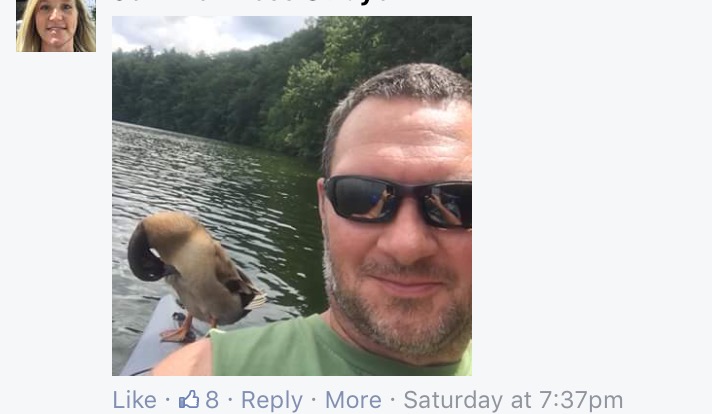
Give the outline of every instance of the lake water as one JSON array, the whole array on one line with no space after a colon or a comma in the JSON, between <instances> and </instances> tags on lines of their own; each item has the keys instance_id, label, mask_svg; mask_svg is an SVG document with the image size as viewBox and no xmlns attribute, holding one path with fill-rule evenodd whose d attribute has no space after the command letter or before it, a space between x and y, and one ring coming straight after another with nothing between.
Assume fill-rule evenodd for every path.
<instances>
[{"instance_id":1,"label":"lake water","mask_svg":"<svg viewBox=\"0 0 712 414\"><path fill-rule=\"evenodd\" d=\"M225 248L236 263L268 296L267 304L251 313L236 324L221 329L236 329L323 311L326 307L321 265L322 245L315 184L318 174L316 166L300 160L276 154L216 141L122 123L114 122L112 157L112 314L113 374L118 375L149 319L158 298L173 291L164 280L152 283L140 281L130 271L126 256L128 240L138 222L147 215L164 210L179 210L196 217Z\"/></svg>"}]
</instances>

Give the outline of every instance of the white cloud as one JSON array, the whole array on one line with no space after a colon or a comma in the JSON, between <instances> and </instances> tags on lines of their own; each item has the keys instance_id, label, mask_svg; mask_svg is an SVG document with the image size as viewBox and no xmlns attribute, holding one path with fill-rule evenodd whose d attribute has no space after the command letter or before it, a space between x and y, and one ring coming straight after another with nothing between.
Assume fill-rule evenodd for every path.
<instances>
[{"instance_id":1,"label":"white cloud","mask_svg":"<svg viewBox=\"0 0 712 414\"><path fill-rule=\"evenodd\" d=\"M183 51L194 54L202 50L208 53L213 53L234 48L244 48L251 45L240 42L224 30L224 26L228 18L222 17L186 17L185 19L177 21L172 25L160 28L159 37L168 48L174 47Z\"/></svg>"},{"instance_id":2,"label":"white cloud","mask_svg":"<svg viewBox=\"0 0 712 414\"><path fill-rule=\"evenodd\" d=\"M137 44L133 44L128 42L125 37L121 35L116 33L112 33L112 47L114 51L120 49L123 51L130 51L140 49L145 45Z\"/></svg>"},{"instance_id":3,"label":"white cloud","mask_svg":"<svg viewBox=\"0 0 712 414\"><path fill-rule=\"evenodd\" d=\"M302 27L304 23L305 17L201 17L197 16L183 17L113 17L113 28L112 47L115 51L120 47L124 50L133 50L150 44L155 52L173 48L178 51L194 54L201 51L211 54L234 49L246 50L258 45L280 40Z\"/></svg>"}]
</instances>

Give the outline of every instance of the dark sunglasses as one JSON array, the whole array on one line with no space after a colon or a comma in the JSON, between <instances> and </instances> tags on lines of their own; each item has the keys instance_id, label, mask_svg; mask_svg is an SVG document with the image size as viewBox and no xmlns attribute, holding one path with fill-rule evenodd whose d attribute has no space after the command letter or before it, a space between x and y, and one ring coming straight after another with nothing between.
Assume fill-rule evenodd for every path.
<instances>
[{"instance_id":1,"label":"dark sunglasses","mask_svg":"<svg viewBox=\"0 0 712 414\"><path fill-rule=\"evenodd\" d=\"M399 184L375 178L362 176L333 176L325 180L326 195L338 215L352 221L379 223L392 220L398 210L401 200L406 196L413 196L418 202L424 219L429 225L444 228L471 228L472 183L468 181L452 181L413 186Z\"/></svg>"}]
</instances>

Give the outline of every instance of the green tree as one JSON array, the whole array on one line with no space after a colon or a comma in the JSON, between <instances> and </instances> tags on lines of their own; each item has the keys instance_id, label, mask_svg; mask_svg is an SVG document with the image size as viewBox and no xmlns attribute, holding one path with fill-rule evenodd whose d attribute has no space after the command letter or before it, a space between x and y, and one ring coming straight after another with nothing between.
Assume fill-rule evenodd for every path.
<instances>
[{"instance_id":1,"label":"green tree","mask_svg":"<svg viewBox=\"0 0 712 414\"><path fill-rule=\"evenodd\" d=\"M112 111L113 119L275 150L313 159L318 158L330 112L351 87L386 68L409 62L436 62L471 78L471 17L352 17L324 17L308 19L307 27L281 41L244 51L235 50L211 55L201 52L194 56L169 50L156 53L151 46L132 52L115 51L112 62Z\"/></svg>"}]
</instances>

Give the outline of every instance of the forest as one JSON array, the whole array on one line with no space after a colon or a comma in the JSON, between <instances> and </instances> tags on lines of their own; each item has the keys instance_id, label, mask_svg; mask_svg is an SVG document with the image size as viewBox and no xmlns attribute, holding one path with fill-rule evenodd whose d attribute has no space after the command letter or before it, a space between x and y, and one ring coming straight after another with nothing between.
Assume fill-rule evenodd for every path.
<instances>
[{"instance_id":1,"label":"forest","mask_svg":"<svg viewBox=\"0 0 712 414\"><path fill-rule=\"evenodd\" d=\"M328 119L332 110L352 87L383 70L404 63L421 62L438 63L471 79L472 17L358 17L310 17L305 28L280 41L243 51L237 50L210 55L203 53L191 55L170 50L155 51L149 46L130 52L115 50L112 59L112 116L115 120L268 149L310 159L319 157Z\"/></svg>"}]
</instances>

